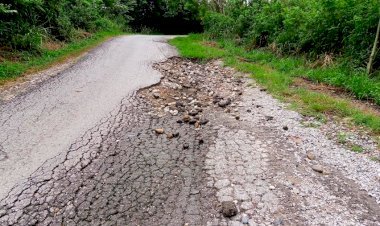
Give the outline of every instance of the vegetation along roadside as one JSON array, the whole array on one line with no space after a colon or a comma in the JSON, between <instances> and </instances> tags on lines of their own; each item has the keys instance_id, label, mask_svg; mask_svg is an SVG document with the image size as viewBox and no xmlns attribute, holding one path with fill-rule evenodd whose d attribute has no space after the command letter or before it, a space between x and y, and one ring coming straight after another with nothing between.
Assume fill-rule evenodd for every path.
<instances>
[{"instance_id":1,"label":"vegetation along roadside","mask_svg":"<svg viewBox=\"0 0 380 226\"><path fill-rule=\"evenodd\" d=\"M205 61L210 59L219 58L223 59L226 65L233 67L243 72L251 74L254 79L276 97L283 101L291 103L291 106L307 116L311 116L323 119L332 116L336 116L342 119L353 124L368 128L376 135L380 134L380 116L378 111L370 107L360 108L353 98L344 97L323 92L313 91L306 86L299 84L299 78L308 78L307 75L322 75L327 71L335 71L340 72L338 68L330 67L320 68L322 67L312 68L304 58L295 57L279 57L268 51L258 49L247 51L231 42L224 40L216 42L211 41L204 35L191 35L187 37L179 37L171 40L171 44L177 47L181 56Z\"/></svg>"},{"instance_id":2,"label":"vegetation along roadside","mask_svg":"<svg viewBox=\"0 0 380 226\"><path fill-rule=\"evenodd\" d=\"M55 64L65 61L69 58L75 57L92 48L96 47L96 46L110 38L123 34L123 32L119 31L110 31L106 32L98 32L90 36L92 37L85 38L79 41L73 42L67 44L63 44L56 49L42 49L40 54L37 55L33 54L31 55L26 52L20 53L19 56L22 60L5 60L2 62L0 62L0 85L5 83L8 81L13 80L24 74L36 72L47 68Z\"/></svg>"}]
</instances>

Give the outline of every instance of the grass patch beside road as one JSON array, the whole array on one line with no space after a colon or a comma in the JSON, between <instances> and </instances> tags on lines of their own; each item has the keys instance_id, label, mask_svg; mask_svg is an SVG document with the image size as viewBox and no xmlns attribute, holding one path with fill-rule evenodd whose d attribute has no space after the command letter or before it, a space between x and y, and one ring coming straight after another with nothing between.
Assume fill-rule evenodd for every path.
<instances>
[{"instance_id":1,"label":"grass patch beside road","mask_svg":"<svg viewBox=\"0 0 380 226\"><path fill-rule=\"evenodd\" d=\"M69 58L78 56L84 52L98 45L108 39L115 36L123 34L122 32L115 31L113 32L99 32L94 34L90 37L79 40L79 41L66 44L62 47L54 50L43 49L41 54L35 55L28 54L28 52L20 53L20 60L5 60L2 62L0 62L0 85L6 83L7 81L16 79L16 78L28 73L33 73L47 68L57 63L61 63Z\"/></svg>"},{"instance_id":2,"label":"grass patch beside road","mask_svg":"<svg viewBox=\"0 0 380 226\"><path fill-rule=\"evenodd\" d=\"M254 79L276 97L283 101L291 103L293 108L308 116L313 116L319 118L323 118L327 116L336 116L354 124L367 127L376 134L380 134L380 115L370 109L364 109L360 108L349 98L335 96L328 93L313 91L301 86L294 86L296 77L306 77L314 81L319 81L324 82L330 80L329 84L339 86L343 83L352 87L353 92L357 98L365 99L369 98L362 93L372 93L372 98L376 103L380 103L380 82L373 81L367 77L353 76L351 80L344 74L344 70L336 66L321 68L311 68L305 60L301 58L286 57L282 58L263 50L257 50L247 51L227 41L215 43L209 42L201 35L189 35L191 36L175 38L169 42L173 45L176 46L182 56L188 58L192 58L204 60L219 58L223 59L226 65L233 67L243 72L250 73ZM374 98L378 96L378 100Z\"/></svg>"},{"instance_id":3,"label":"grass patch beside road","mask_svg":"<svg viewBox=\"0 0 380 226\"><path fill-rule=\"evenodd\" d=\"M192 58L196 59L207 60L211 59L220 58L226 55L226 51L223 49L218 48L208 45L207 46L207 42L202 42L202 36L198 35L189 35L191 36L183 37L178 37L173 39L169 41L172 45L176 46L181 56L188 58Z\"/></svg>"}]
</instances>

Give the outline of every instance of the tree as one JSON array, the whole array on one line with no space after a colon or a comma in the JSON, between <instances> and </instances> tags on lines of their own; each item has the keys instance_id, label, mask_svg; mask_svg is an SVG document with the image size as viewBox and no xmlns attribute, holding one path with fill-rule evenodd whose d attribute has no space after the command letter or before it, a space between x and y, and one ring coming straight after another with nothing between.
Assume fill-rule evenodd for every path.
<instances>
[{"instance_id":1,"label":"tree","mask_svg":"<svg viewBox=\"0 0 380 226\"><path fill-rule=\"evenodd\" d=\"M376 53L379 40L380 26L380 18L379 16L379 20L378 24L375 38L373 46L369 59L367 66L367 74L371 74L373 65L373 63ZM379 14L380 12L380 7L379 9Z\"/></svg>"}]
</instances>

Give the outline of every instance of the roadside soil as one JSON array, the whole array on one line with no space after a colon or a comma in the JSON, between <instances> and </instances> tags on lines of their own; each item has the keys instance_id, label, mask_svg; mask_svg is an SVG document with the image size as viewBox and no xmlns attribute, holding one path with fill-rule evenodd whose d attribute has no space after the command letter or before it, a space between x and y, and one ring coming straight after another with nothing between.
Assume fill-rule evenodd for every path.
<instances>
[{"instance_id":1,"label":"roadside soil","mask_svg":"<svg viewBox=\"0 0 380 226\"><path fill-rule=\"evenodd\" d=\"M219 60L202 64L174 57L153 67L163 75L160 83L125 98L115 112L96 126L70 147L67 153L43 164L25 183L14 188L0 204L0 225L216 225L380 225L380 163L370 160L368 156L378 155L376 144L369 136L351 131L346 140L364 147L363 153L354 153L346 143L339 142L344 125L338 125L333 122L323 124L312 118L306 118L295 112L287 109L287 105L274 99L245 75L223 65Z\"/></svg>"}]
</instances>

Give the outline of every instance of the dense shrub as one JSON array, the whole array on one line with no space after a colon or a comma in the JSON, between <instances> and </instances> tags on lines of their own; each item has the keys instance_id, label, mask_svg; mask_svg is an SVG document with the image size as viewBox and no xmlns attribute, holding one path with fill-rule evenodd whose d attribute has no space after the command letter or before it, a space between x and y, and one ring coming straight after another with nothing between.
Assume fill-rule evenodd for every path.
<instances>
[{"instance_id":1,"label":"dense shrub","mask_svg":"<svg viewBox=\"0 0 380 226\"><path fill-rule=\"evenodd\" d=\"M43 40L48 39L63 41L71 41L77 37L78 31L85 31L92 32L100 30L120 29L121 27L126 26L126 19L122 24L116 25L116 16L108 11L114 9L121 2L115 0L111 1L91 0L4 0L0 7L0 43L14 49L18 49L32 51L39 51ZM121 14L128 12L129 8L125 7L117 14ZM125 6L130 6L126 3Z\"/></svg>"},{"instance_id":2,"label":"dense shrub","mask_svg":"<svg viewBox=\"0 0 380 226\"><path fill-rule=\"evenodd\" d=\"M205 4L197 0L3 0L0 4L0 47L7 47L18 50L24 50L32 52L39 52L43 42L48 39L69 42L83 36L83 34L92 33L97 31L130 30L130 26L136 31L148 30L176 34L202 30L201 23L201 17Z\"/></svg>"},{"instance_id":3,"label":"dense shrub","mask_svg":"<svg viewBox=\"0 0 380 226\"><path fill-rule=\"evenodd\" d=\"M236 35L238 35L235 26L235 21L230 17L226 15L217 13L209 12L211 13L207 13L204 19L204 25L205 31L209 34L211 38L232 38Z\"/></svg>"},{"instance_id":4,"label":"dense shrub","mask_svg":"<svg viewBox=\"0 0 380 226\"><path fill-rule=\"evenodd\" d=\"M201 1L195 0L137 0L135 8L131 15L133 19L130 24L138 32L147 30L167 34L182 34L192 32L198 32L202 31L201 20L203 7L206 6Z\"/></svg>"},{"instance_id":5,"label":"dense shrub","mask_svg":"<svg viewBox=\"0 0 380 226\"><path fill-rule=\"evenodd\" d=\"M323 0L319 1L309 0L273 0L269 1L263 0L251 1L247 4L244 0L227 0L223 7L223 13L214 12L204 18L205 31L213 38L217 37L222 38L228 37L240 40L250 47L258 47L275 46L277 52L292 54L305 53L313 57L323 54L340 55L350 60L353 65L362 66L366 63L375 37L376 28L379 18L379 2L375 0Z\"/></svg>"}]
</instances>

